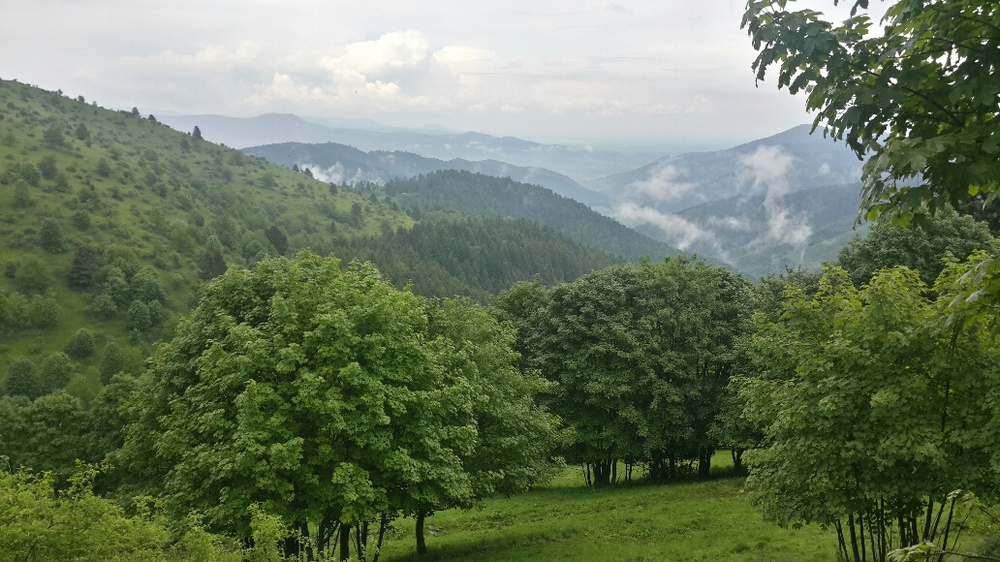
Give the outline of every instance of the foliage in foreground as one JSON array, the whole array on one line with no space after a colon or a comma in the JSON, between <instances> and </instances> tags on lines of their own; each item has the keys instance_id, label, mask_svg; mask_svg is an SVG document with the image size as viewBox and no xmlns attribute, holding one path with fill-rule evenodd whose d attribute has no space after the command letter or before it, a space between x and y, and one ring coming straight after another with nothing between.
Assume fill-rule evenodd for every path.
<instances>
[{"instance_id":1,"label":"foliage in foreground","mask_svg":"<svg viewBox=\"0 0 1000 562\"><path fill-rule=\"evenodd\" d=\"M468 505L486 494L515 491L530 484L547 461L557 420L535 405L532 397L545 383L514 369L509 333L472 303L448 303L433 311L426 300L390 286L371 265L353 265L342 271L338 260L302 253L294 259L264 260L252 271L231 270L206 286L196 311L181 323L173 340L159 347L128 406L125 442L117 458L139 490L162 497L168 513L178 519L194 508L204 515L207 528L243 538L251 536L251 504L291 524L300 537L289 542L285 551L297 552L302 545L325 553L338 544L342 560L352 547L361 559L370 550L376 553L388 523L400 514L418 515L447 507ZM372 549L368 546L369 524L379 537Z\"/></svg>"},{"instance_id":2,"label":"foliage in foreground","mask_svg":"<svg viewBox=\"0 0 1000 562\"><path fill-rule=\"evenodd\" d=\"M829 268L813 298L793 288L788 291L780 320L761 318L752 345L761 375L744 381L743 394L750 418L765 431L765 447L748 454L750 495L767 516L783 524L813 523L836 528L842 557L852 560L884 560L893 549L930 541L949 549L961 533L956 490L970 490L987 499L997 498L997 443L1000 438L998 403L1000 396L1000 350L982 322L944 322L956 279L970 266L951 265L934 288L939 297L932 301L916 272L902 268L881 271L868 285L856 290L844 270Z\"/></svg>"}]
</instances>

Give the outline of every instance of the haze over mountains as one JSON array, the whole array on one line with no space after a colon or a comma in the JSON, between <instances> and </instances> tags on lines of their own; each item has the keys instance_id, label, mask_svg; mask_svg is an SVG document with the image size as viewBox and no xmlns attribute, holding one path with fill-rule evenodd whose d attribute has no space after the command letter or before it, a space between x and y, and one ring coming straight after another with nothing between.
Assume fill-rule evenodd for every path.
<instances>
[{"instance_id":1,"label":"haze over mountains","mask_svg":"<svg viewBox=\"0 0 1000 562\"><path fill-rule=\"evenodd\" d=\"M511 137L499 137L473 132L454 133L450 132L408 129L396 129L368 121L333 120L316 123L291 114L266 114L251 118L237 118L214 115L181 116L169 115L161 117L161 121L178 130L190 131L197 125L206 139L238 148L288 142L315 143L333 142L350 146L363 151L404 151L435 159L498 160L514 166L555 170L579 182L639 167L662 155L648 152L625 153L584 146L549 145ZM341 125L333 127L329 123Z\"/></svg>"},{"instance_id":2,"label":"haze over mountains","mask_svg":"<svg viewBox=\"0 0 1000 562\"><path fill-rule=\"evenodd\" d=\"M235 146L245 146L244 151L287 167L308 167L320 180L338 182L385 182L453 168L538 185L582 203L665 244L756 276L787 266L817 268L823 261L835 259L840 247L854 236L861 163L848 148L802 125L769 137L723 150L655 156L647 152L628 153L560 145L547 145L510 137L499 138L477 133L455 133L392 128L372 121L306 119L286 114L268 114L249 119L214 116L167 116L163 121L184 131L198 125L207 138ZM463 202L455 201L455 209L468 209Z\"/></svg>"}]
</instances>

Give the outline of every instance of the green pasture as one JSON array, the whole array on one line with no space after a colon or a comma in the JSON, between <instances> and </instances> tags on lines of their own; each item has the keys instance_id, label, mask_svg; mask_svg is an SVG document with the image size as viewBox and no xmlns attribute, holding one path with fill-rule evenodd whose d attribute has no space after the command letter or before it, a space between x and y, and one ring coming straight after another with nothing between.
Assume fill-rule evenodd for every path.
<instances>
[{"instance_id":1,"label":"green pasture","mask_svg":"<svg viewBox=\"0 0 1000 562\"><path fill-rule=\"evenodd\" d=\"M385 541L381 559L389 562L455 560L482 561L576 561L583 560L650 561L776 562L836 561L836 535L814 526L786 530L763 520L760 514L741 493L743 478L732 477L728 450L715 456L717 480L652 485L642 481L601 489L586 489L579 468L567 468L562 476L547 485L513 497L492 499L471 510L447 510L426 519L428 555L419 557L415 554L412 519L397 520Z\"/></svg>"}]
</instances>

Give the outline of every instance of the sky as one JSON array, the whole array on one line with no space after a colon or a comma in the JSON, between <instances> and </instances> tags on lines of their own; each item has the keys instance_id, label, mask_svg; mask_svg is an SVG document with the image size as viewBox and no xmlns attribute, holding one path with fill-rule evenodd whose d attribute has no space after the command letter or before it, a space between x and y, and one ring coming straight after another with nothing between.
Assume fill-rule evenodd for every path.
<instances>
[{"instance_id":1,"label":"sky","mask_svg":"<svg viewBox=\"0 0 1000 562\"><path fill-rule=\"evenodd\" d=\"M559 0L453 1L376 0L348 2L333 0L178 0L151 2L144 0L7 0L0 24L0 76L95 101L103 107L165 113L251 116L272 112L323 117L369 119L400 127L432 126L563 144L724 147L777 133L810 120L802 100L777 89L773 81L756 85L751 66L755 53L740 25L744 0Z\"/></svg>"}]
</instances>

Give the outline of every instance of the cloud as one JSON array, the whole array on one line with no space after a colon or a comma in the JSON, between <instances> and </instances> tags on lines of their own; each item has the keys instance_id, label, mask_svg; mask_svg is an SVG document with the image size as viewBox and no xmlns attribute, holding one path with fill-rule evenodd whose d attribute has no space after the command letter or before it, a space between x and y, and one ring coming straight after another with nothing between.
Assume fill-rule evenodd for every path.
<instances>
[{"instance_id":1,"label":"cloud","mask_svg":"<svg viewBox=\"0 0 1000 562\"><path fill-rule=\"evenodd\" d=\"M767 241L787 243L797 247L804 247L811 240L812 230L805 215L796 216L782 202L789 191L788 174L792 169L796 160L779 146L760 146L754 152L740 156L737 177L743 183L750 186L755 193L764 193L764 205L769 230L762 236Z\"/></svg>"},{"instance_id":2,"label":"cloud","mask_svg":"<svg viewBox=\"0 0 1000 562\"><path fill-rule=\"evenodd\" d=\"M325 168L318 165L306 162L297 162L296 164L300 170L308 168L315 178L323 182L339 184L339 185L366 182L383 183L384 179L374 173L367 173L359 169L348 170L342 163L336 162L331 166Z\"/></svg>"},{"instance_id":3,"label":"cloud","mask_svg":"<svg viewBox=\"0 0 1000 562\"><path fill-rule=\"evenodd\" d=\"M646 178L631 183L626 187L634 194L646 196L654 201L663 202L675 201L687 195L695 188L695 184L675 181L684 174L678 167L670 163L665 163L654 167Z\"/></svg>"},{"instance_id":4,"label":"cloud","mask_svg":"<svg viewBox=\"0 0 1000 562\"><path fill-rule=\"evenodd\" d=\"M634 203L625 203L616 207L612 213L613 217L625 223L634 225L647 224L653 225L663 233L666 241L682 251L686 250L694 244L700 242L715 243L713 235L696 224L677 215L662 213L650 207L641 206Z\"/></svg>"}]
</instances>

